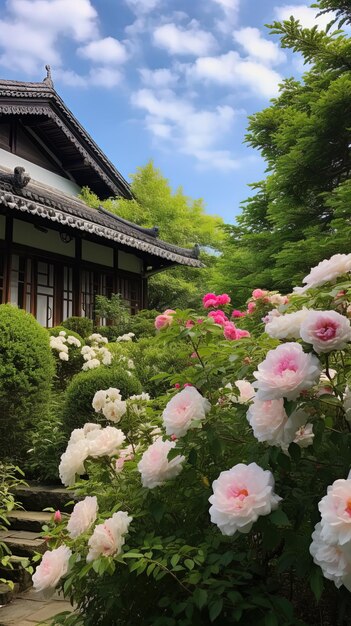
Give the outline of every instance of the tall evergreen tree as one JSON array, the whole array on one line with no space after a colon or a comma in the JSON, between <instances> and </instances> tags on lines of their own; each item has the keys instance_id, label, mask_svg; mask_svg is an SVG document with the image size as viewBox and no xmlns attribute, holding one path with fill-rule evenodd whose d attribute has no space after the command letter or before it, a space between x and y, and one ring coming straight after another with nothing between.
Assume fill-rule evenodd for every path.
<instances>
[{"instance_id":1,"label":"tall evergreen tree","mask_svg":"<svg viewBox=\"0 0 351 626\"><path fill-rule=\"evenodd\" d=\"M292 16L289 20L270 24L271 32L280 36L282 46L301 54L310 67L301 80L286 79L281 86L279 95L268 108L250 117L246 141L259 150L267 163L268 174L265 180L252 186L255 194L245 202L237 226L229 227L230 241L217 267L222 288L229 287L229 277L240 298L246 297L251 289L258 286L289 291L293 285L298 283L312 265L337 252L350 252L351 226L351 42L348 34L336 29L351 22L350 1L320 0L315 6L323 13L334 11L330 16L330 23L326 30L306 29Z\"/></svg>"}]
</instances>

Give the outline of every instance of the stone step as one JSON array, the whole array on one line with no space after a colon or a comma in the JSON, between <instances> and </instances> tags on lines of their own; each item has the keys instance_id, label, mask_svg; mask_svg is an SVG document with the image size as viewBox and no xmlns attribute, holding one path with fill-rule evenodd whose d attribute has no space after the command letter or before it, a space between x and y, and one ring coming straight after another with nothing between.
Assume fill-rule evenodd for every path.
<instances>
[{"instance_id":1,"label":"stone step","mask_svg":"<svg viewBox=\"0 0 351 626\"><path fill-rule=\"evenodd\" d=\"M6 605L13 599L15 595L19 590L19 586L16 582L13 589L12 589L7 585L4 583L0 583L0 606L2 606Z\"/></svg>"},{"instance_id":2,"label":"stone step","mask_svg":"<svg viewBox=\"0 0 351 626\"><path fill-rule=\"evenodd\" d=\"M28 531L9 530L7 531L0 531L0 540L4 542L8 547L13 555L31 557L36 552L44 553L47 548L45 540L39 536L39 533Z\"/></svg>"},{"instance_id":3,"label":"stone step","mask_svg":"<svg viewBox=\"0 0 351 626\"><path fill-rule=\"evenodd\" d=\"M5 567L0 564L0 578L4 578L10 580L19 585L19 590L23 591L31 587L32 583L31 576L22 566L23 557L12 555L9 560L12 567Z\"/></svg>"},{"instance_id":4,"label":"stone step","mask_svg":"<svg viewBox=\"0 0 351 626\"><path fill-rule=\"evenodd\" d=\"M41 532L43 525L49 524L52 519L53 514L48 512L34 511L16 510L7 515L10 525L10 530L17 530L37 532Z\"/></svg>"},{"instance_id":5,"label":"stone step","mask_svg":"<svg viewBox=\"0 0 351 626\"><path fill-rule=\"evenodd\" d=\"M29 483L28 486L19 486L16 490L16 497L25 509L33 511L44 511L42 510L49 507L64 512L72 512L73 505L65 506L68 502L75 499L74 494L61 486L39 485L36 483Z\"/></svg>"}]
</instances>

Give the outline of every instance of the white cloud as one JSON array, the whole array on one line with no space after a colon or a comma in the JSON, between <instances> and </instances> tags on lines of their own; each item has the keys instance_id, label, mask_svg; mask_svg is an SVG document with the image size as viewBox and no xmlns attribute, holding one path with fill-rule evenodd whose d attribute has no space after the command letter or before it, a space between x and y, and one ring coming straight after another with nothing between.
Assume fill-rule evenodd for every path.
<instances>
[{"instance_id":1,"label":"white cloud","mask_svg":"<svg viewBox=\"0 0 351 626\"><path fill-rule=\"evenodd\" d=\"M323 30L331 20L331 14L322 15L316 18L318 11L306 5L296 4L290 4L281 6L275 7L274 11L276 18L280 21L289 20L290 16L294 16L294 18L299 20L302 26L306 28L311 28L316 25Z\"/></svg>"},{"instance_id":2,"label":"white cloud","mask_svg":"<svg viewBox=\"0 0 351 626\"><path fill-rule=\"evenodd\" d=\"M91 68L88 79L88 83L97 86L107 88L113 88L121 82L122 74L117 70L112 68L106 67L99 67L95 68Z\"/></svg>"},{"instance_id":3,"label":"white cloud","mask_svg":"<svg viewBox=\"0 0 351 626\"><path fill-rule=\"evenodd\" d=\"M162 0L125 0L126 3L131 10L137 15L149 13L159 6Z\"/></svg>"},{"instance_id":4,"label":"white cloud","mask_svg":"<svg viewBox=\"0 0 351 626\"><path fill-rule=\"evenodd\" d=\"M171 54L200 56L208 53L216 47L216 41L211 33L201 30L195 20L191 20L188 28L182 28L173 23L170 23L159 26L153 31L153 43L157 46L167 50Z\"/></svg>"},{"instance_id":5,"label":"white cloud","mask_svg":"<svg viewBox=\"0 0 351 626\"><path fill-rule=\"evenodd\" d=\"M278 95L278 85L282 78L276 71L258 62L251 60L241 58L239 54L235 51L229 51L228 53L215 57L206 57L198 58L194 64L187 66L186 71L189 78L200 80L227 86L233 87L242 87L246 88L255 95L270 98Z\"/></svg>"},{"instance_id":6,"label":"white cloud","mask_svg":"<svg viewBox=\"0 0 351 626\"><path fill-rule=\"evenodd\" d=\"M224 19L222 18L217 20L216 23L217 28L223 33L227 34L232 31L233 26L237 23L240 6L240 0L212 0L222 11L224 14Z\"/></svg>"},{"instance_id":7,"label":"white cloud","mask_svg":"<svg viewBox=\"0 0 351 626\"><path fill-rule=\"evenodd\" d=\"M31 74L35 73L47 63L57 66L61 66L61 56L59 50L60 40L65 37L77 42L82 43L97 36L98 30L97 22L98 16L96 11L89 0L36 0L9 0L7 4L8 14L0 20L0 63L12 69L19 69Z\"/></svg>"},{"instance_id":8,"label":"white cloud","mask_svg":"<svg viewBox=\"0 0 351 626\"><path fill-rule=\"evenodd\" d=\"M160 68L152 70L147 68L141 68L139 71L141 78L142 82L149 87L158 88L164 88L172 86L178 81L178 76L173 73L170 68Z\"/></svg>"},{"instance_id":9,"label":"white cloud","mask_svg":"<svg viewBox=\"0 0 351 626\"><path fill-rule=\"evenodd\" d=\"M233 34L234 41L239 44L250 58L261 62L266 65L273 65L281 63L285 61L286 57L282 50L280 49L278 44L270 40L265 39L259 29L251 27L246 27L234 31Z\"/></svg>"},{"instance_id":10,"label":"white cloud","mask_svg":"<svg viewBox=\"0 0 351 626\"><path fill-rule=\"evenodd\" d=\"M145 123L147 128L156 139L166 141L180 152L194 158L201 167L211 167L223 170L232 170L239 166L238 161L232 157L229 150L219 149L217 144L228 136L232 130L233 124L238 112L229 106L218 106L212 110L198 110L188 101L177 97L174 92L170 91L163 97L149 89L142 89L132 95L132 104L146 112Z\"/></svg>"},{"instance_id":11,"label":"white cloud","mask_svg":"<svg viewBox=\"0 0 351 626\"><path fill-rule=\"evenodd\" d=\"M127 53L124 45L122 44L116 39L112 37L108 37L96 40L90 42L83 47L78 48L78 55L95 63L100 63L106 65L112 65L124 63L127 58Z\"/></svg>"}]
</instances>

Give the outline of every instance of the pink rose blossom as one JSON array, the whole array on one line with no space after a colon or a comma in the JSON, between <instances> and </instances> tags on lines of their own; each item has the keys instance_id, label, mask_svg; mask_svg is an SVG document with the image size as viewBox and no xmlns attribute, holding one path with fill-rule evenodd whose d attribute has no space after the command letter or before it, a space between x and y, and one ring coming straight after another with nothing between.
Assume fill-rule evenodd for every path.
<instances>
[{"instance_id":1,"label":"pink rose blossom","mask_svg":"<svg viewBox=\"0 0 351 626\"><path fill-rule=\"evenodd\" d=\"M252 314L254 311L256 307L256 303L252 301L249 301L247 307L247 312L248 314Z\"/></svg>"},{"instance_id":2,"label":"pink rose blossom","mask_svg":"<svg viewBox=\"0 0 351 626\"><path fill-rule=\"evenodd\" d=\"M314 350L318 353L326 353L335 350L340 350L345 348L347 343L351 341L351 327L350 322L346 317L332 310L330 311L309 311L302 322L300 330L301 338L306 342L312 344Z\"/></svg>"},{"instance_id":3,"label":"pink rose blossom","mask_svg":"<svg viewBox=\"0 0 351 626\"><path fill-rule=\"evenodd\" d=\"M159 315L155 318L155 326L158 331L162 328L167 327L172 324L173 320L173 315L177 312L168 308L163 314Z\"/></svg>"},{"instance_id":4,"label":"pink rose blossom","mask_svg":"<svg viewBox=\"0 0 351 626\"><path fill-rule=\"evenodd\" d=\"M98 505L96 496L87 496L85 499L77 503L74 507L67 525L67 530L71 538L75 538L87 531L96 520L98 508Z\"/></svg>"},{"instance_id":5,"label":"pink rose blossom","mask_svg":"<svg viewBox=\"0 0 351 626\"><path fill-rule=\"evenodd\" d=\"M171 399L166 406L163 412L163 424L166 430L167 435L175 434L178 437L183 437L192 425L192 422L205 419L206 413L210 410L211 406L208 400L201 395L195 387L191 386L185 388Z\"/></svg>"},{"instance_id":6,"label":"pink rose blossom","mask_svg":"<svg viewBox=\"0 0 351 626\"><path fill-rule=\"evenodd\" d=\"M177 444L173 441L163 441L161 437L155 438L155 440L144 453L138 465L138 469L141 475L142 485L147 488L152 489L163 484L167 480L174 478L180 474L186 457L179 455L169 461L168 454Z\"/></svg>"},{"instance_id":7,"label":"pink rose blossom","mask_svg":"<svg viewBox=\"0 0 351 626\"><path fill-rule=\"evenodd\" d=\"M268 291L260 289L254 289L252 293L252 297L255 299L260 299L265 297L268 293Z\"/></svg>"},{"instance_id":8,"label":"pink rose blossom","mask_svg":"<svg viewBox=\"0 0 351 626\"><path fill-rule=\"evenodd\" d=\"M274 478L270 471L265 471L255 463L248 465L241 463L228 470L221 472L217 480L212 483L213 495L209 498L211 522L217 525L223 535L233 536L237 530L242 533L248 533L260 515L268 515L271 511L276 509L281 498L274 493Z\"/></svg>"},{"instance_id":9,"label":"pink rose blossom","mask_svg":"<svg viewBox=\"0 0 351 626\"><path fill-rule=\"evenodd\" d=\"M273 350L269 351L264 361L258 366L258 370L253 373L258 382L254 385L257 389L257 398L261 400L266 400L284 397L290 400L296 399L302 391L310 388L318 381L321 371L320 363L314 355L304 353L301 345L291 342L280 345Z\"/></svg>"},{"instance_id":10,"label":"pink rose blossom","mask_svg":"<svg viewBox=\"0 0 351 626\"><path fill-rule=\"evenodd\" d=\"M37 592L44 591L52 593L62 577L65 576L68 571L69 560L73 552L66 545L61 545L60 547L51 551L46 551L43 556L41 562L37 567L35 572L32 577L33 585L34 588Z\"/></svg>"},{"instance_id":11,"label":"pink rose blossom","mask_svg":"<svg viewBox=\"0 0 351 626\"><path fill-rule=\"evenodd\" d=\"M89 550L87 557L87 563L97 559L100 555L111 556L121 553L125 540L125 536L128 531L129 524L133 520L125 511L118 511L110 518L103 523L96 526L93 533L88 542Z\"/></svg>"},{"instance_id":12,"label":"pink rose blossom","mask_svg":"<svg viewBox=\"0 0 351 626\"><path fill-rule=\"evenodd\" d=\"M231 317L236 318L245 317L246 315L246 313L239 310L233 310Z\"/></svg>"},{"instance_id":13,"label":"pink rose blossom","mask_svg":"<svg viewBox=\"0 0 351 626\"><path fill-rule=\"evenodd\" d=\"M323 497L318 506L321 514L321 538L332 545L339 544L341 547L351 541L351 478L346 479L337 479L327 490L327 495Z\"/></svg>"}]
</instances>

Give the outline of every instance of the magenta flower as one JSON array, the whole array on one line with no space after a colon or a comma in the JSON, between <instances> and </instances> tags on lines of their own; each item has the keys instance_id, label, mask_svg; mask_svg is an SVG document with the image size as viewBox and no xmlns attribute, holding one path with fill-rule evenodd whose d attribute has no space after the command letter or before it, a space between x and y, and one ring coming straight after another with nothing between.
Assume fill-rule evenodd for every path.
<instances>
[{"instance_id":1,"label":"magenta flower","mask_svg":"<svg viewBox=\"0 0 351 626\"><path fill-rule=\"evenodd\" d=\"M245 317L246 315L246 313L239 310L233 310L231 317L236 318Z\"/></svg>"},{"instance_id":2,"label":"magenta flower","mask_svg":"<svg viewBox=\"0 0 351 626\"><path fill-rule=\"evenodd\" d=\"M168 308L163 314L159 315L155 318L155 326L158 331L162 328L169 326L173 321L173 315L177 312Z\"/></svg>"}]
</instances>

